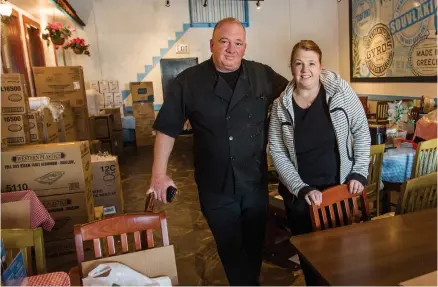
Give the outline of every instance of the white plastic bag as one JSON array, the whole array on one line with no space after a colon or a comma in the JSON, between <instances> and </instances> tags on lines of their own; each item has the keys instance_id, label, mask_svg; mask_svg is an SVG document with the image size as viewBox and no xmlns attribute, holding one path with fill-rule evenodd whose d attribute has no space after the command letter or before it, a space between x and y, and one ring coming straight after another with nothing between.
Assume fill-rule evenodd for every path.
<instances>
[{"instance_id":1,"label":"white plastic bag","mask_svg":"<svg viewBox=\"0 0 438 287\"><path fill-rule=\"evenodd\" d=\"M105 264L100 264L95 268L89 272L87 277L82 279L83 283L83 286L111 286L115 285L124 286L171 286L171 281L169 277L159 277L152 279L140 273L139 273L124 265L119 263L103 263Z\"/></svg>"}]
</instances>

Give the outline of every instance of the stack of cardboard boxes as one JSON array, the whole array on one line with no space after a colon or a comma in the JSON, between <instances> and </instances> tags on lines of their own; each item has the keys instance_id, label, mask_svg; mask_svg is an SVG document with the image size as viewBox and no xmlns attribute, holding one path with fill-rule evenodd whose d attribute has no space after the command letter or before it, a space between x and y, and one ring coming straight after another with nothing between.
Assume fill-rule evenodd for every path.
<instances>
[{"instance_id":1,"label":"stack of cardboard boxes","mask_svg":"<svg viewBox=\"0 0 438 287\"><path fill-rule=\"evenodd\" d=\"M117 80L109 80L111 81L103 80L98 81L90 81L90 88L94 89L99 92L104 100L104 104L103 104L102 108L119 108L120 113L123 117L124 113L124 108L123 104L122 93L120 92L119 83Z\"/></svg>"},{"instance_id":2,"label":"stack of cardboard boxes","mask_svg":"<svg viewBox=\"0 0 438 287\"><path fill-rule=\"evenodd\" d=\"M30 135L28 119L26 114L29 112L29 106L27 90L25 84L23 75L19 74L3 74L1 78L1 103L2 125L2 146L23 145L30 143Z\"/></svg>"},{"instance_id":3,"label":"stack of cardboard boxes","mask_svg":"<svg viewBox=\"0 0 438 287\"><path fill-rule=\"evenodd\" d=\"M28 189L34 191L55 221L55 225L51 232L45 232L44 237L46 244L46 250L50 251L47 257L61 255L51 253L59 245L65 245L68 241L73 242L73 225L90 222L94 217L94 207L92 189L91 159L88 141L77 142L29 145L14 147L7 147L1 154L1 170L2 174L1 187L2 192L24 190ZM73 248L69 253L75 253Z\"/></svg>"},{"instance_id":4,"label":"stack of cardboard boxes","mask_svg":"<svg viewBox=\"0 0 438 287\"><path fill-rule=\"evenodd\" d=\"M123 152L124 145L123 141L121 119L120 110L119 108L105 108L105 114L101 115L95 117L95 135L97 139L101 142L101 152L107 152L113 155L121 155Z\"/></svg>"},{"instance_id":5,"label":"stack of cardboard boxes","mask_svg":"<svg viewBox=\"0 0 438 287\"><path fill-rule=\"evenodd\" d=\"M133 115L135 119L136 146L144 146L153 145L154 141L153 129L152 129L155 118L155 114L153 105L154 99L153 85L152 82L131 82L130 86L132 97L133 107Z\"/></svg>"}]
</instances>

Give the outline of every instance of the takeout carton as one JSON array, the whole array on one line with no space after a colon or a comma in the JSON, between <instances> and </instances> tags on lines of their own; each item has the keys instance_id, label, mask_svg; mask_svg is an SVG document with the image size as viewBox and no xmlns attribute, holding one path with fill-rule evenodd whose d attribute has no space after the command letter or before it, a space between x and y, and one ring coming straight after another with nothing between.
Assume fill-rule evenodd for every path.
<instances>
[{"instance_id":1,"label":"takeout carton","mask_svg":"<svg viewBox=\"0 0 438 287\"><path fill-rule=\"evenodd\" d=\"M83 277L87 277L88 273L100 264L114 262L123 264L136 271L152 279L157 277L166 276L170 278L173 286L178 285L178 279L175 256L174 245L152 248L151 249L115 256L88 261L82 263L82 271Z\"/></svg>"}]
</instances>

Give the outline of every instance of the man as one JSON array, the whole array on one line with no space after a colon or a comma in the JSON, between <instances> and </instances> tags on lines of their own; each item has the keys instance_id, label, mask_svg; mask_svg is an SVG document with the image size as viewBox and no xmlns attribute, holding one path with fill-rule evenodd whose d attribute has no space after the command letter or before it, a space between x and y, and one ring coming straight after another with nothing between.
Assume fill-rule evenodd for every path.
<instances>
[{"instance_id":1,"label":"man","mask_svg":"<svg viewBox=\"0 0 438 287\"><path fill-rule=\"evenodd\" d=\"M174 144L175 138L181 131L186 120L190 120L194 137L194 149L195 179L198 187L201 210L206 218L215 239L220 257L228 278L230 285L257 285L261 266L268 203L266 149L267 137L267 117L268 109L274 99L279 96L287 84L287 80L265 65L243 59L246 47L246 32L240 22L233 18L226 18L216 24L210 44L212 55L211 59L184 71L178 75L169 94L160 111L154 125L157 135L155 143L151 183L151 188L162 202L166 202L166 187L175 185L166 173L168 160Z\"/></svg>"}]
</instances>

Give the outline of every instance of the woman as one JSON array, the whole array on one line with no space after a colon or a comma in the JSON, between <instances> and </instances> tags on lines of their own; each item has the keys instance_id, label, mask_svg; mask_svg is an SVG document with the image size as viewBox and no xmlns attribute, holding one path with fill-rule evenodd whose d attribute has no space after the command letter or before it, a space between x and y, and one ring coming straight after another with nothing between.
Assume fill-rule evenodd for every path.
<instances>
[{"instance_id":1,"label":"woman","mask_svg":"<svg viewBox=\"0 0 438 287\"><path fill-rule=\"evenodd\" d=\"M348 83L333 72L323 69L321 65L322 53L317 44L310 40L302 40L293 47L290 62L293 78L282 94L273 104L270 121L269 138L269 147L274 165L279 175L280 181L279 193L283 196L289 223L293 236L313 231L308 207L313 204L320 205L323 197L322 191L326 188L344 183L348 184L350 192L356 194L362 192L367 182L370 148L370 135L366 115L359 99ZM304 274L308 285L316 284L311 273L301 260Z\"/></svg>"}]
</instances>

